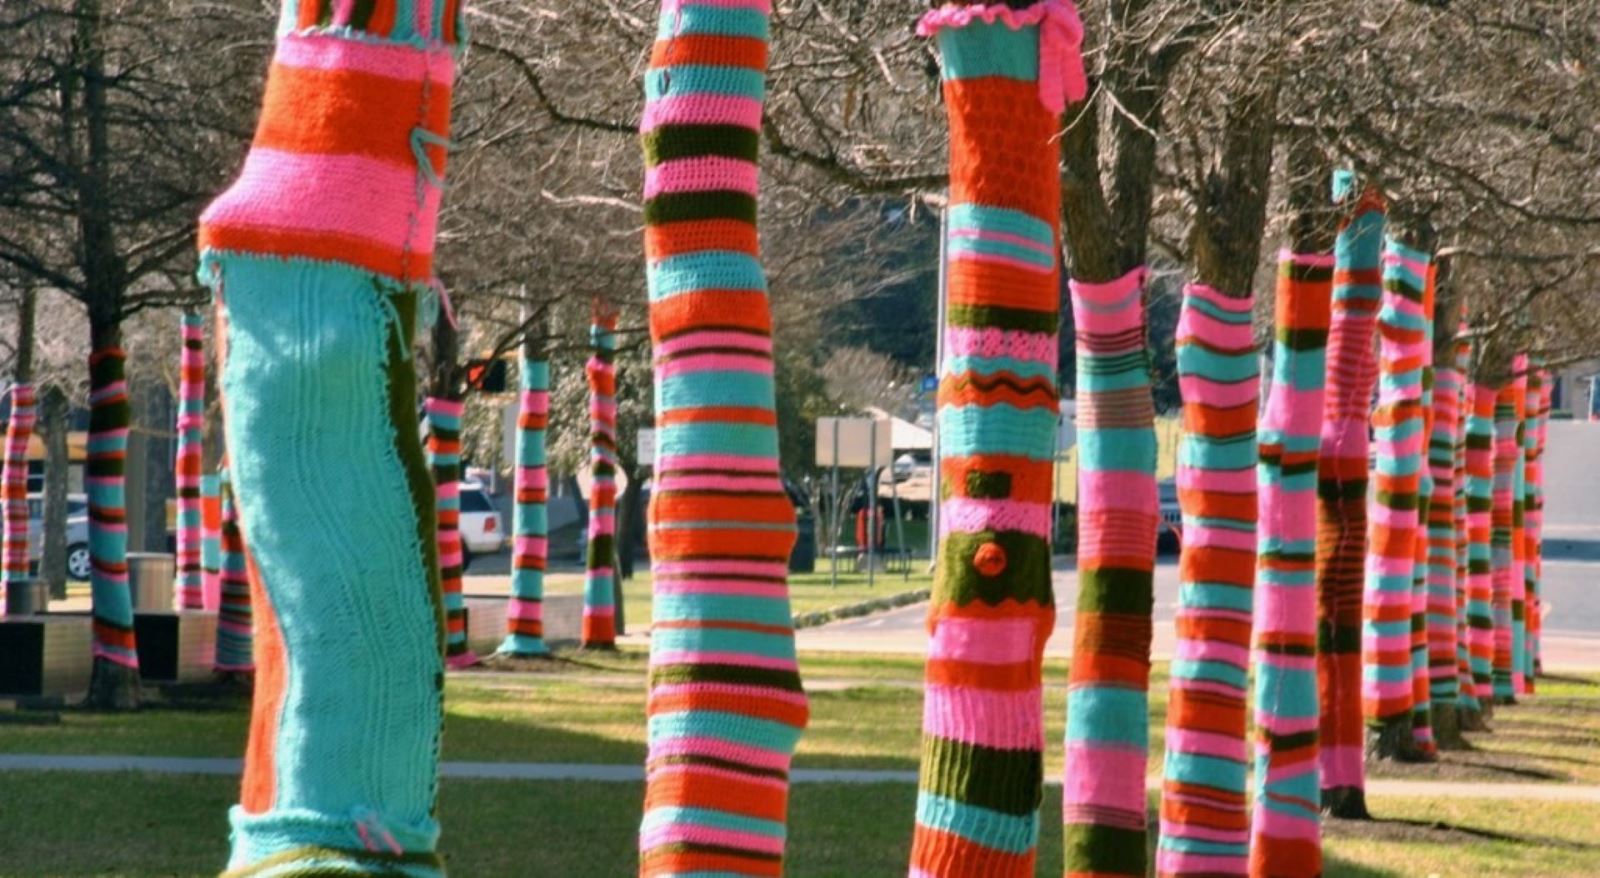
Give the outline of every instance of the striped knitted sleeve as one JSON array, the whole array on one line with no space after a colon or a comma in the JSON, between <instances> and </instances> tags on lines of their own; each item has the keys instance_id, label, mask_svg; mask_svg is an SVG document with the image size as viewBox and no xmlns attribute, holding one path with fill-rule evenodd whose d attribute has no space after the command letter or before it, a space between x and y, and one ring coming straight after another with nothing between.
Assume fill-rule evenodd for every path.
<instances>
[{"instance_id":1,"label":"striped knitted sleeve","mask_svg":"<svg viewBox=\"0 0 1600 878\"><path fill-rule=\"evenodd\" d=\"M589 446L590 488L583 610L580 643L584 648L613 648L616 638L614 548L617 478L615 335L616 314L609 311L597 315L591 329L591 356L585 368L589 388L588 403L590 423Z\"/></svg>"},{"instance_id":2,"label":"striped knitted sleeve","mask_svg":"<svg viewBox=\"0 0 1600 878\"><path fill-rule=\"evenodd\" d=\"M1486 716L1493 703L1492 675L1495 646L1495 624L1493 610L1493 562L1492 537L1494 462L1494 419L1498 390L1491 385L1476 383L1471 388L1471 412L1466 429L1466 457L1468 549L1468 585L1467 614L1469 657L1475 696Z\"/></svg>"},{"instance_id":3,"label":"striped knitted sleeve","mask_svg":"<svg viewBox=\"0 0 1600 878\"><path fill-rule=\"evenodd\" d=\"M511 589L507 613L507 635L499 651L514 656L542 656L549 652L543 638L543 582L548 554L546 436L549 408L549 362L524 356L519 361L519 402L515 448L514 495Z\"/></svg>"},{"instance_id":4,"label":"striped knitted sleeve","mask_svg":"<svg viewBox=\"0 0 1600 878\"><path fill-rule=\"evenodd\" d=\"M175 604L178 609L200 609L203 605L201 481L203 468L205 397L204 315L197 310L184 311L181 320L182 350L181 354L177 426L178 437L175 467L177 509L176 549L177 575Z\"/></svg>"}]
</instances>

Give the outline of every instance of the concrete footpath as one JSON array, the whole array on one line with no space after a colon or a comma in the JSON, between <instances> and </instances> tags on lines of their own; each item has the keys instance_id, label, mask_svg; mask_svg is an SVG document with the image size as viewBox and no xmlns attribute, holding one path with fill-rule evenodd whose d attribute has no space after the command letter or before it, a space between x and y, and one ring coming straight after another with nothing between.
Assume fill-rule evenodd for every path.
<instances>
[{"instance_id":1,"label":"concrete footpath","mask_svg":"<svg viewBox=\"0 0 1600 878\"><path fill-rule=\"evenodd\" d=\"M242 760L231 758L196 758L106 755L58 755L0 754L0 772L61 772L104 773L129 771L173 775L238 775L241 770ZM1600 804L1600 786L1517 783L1496 784L1380 779L1367 780L1367 795L1378 797L1443 797L1477 799L1591 803ZM535 763L505 762L446 762L441 764L441 775L449 779L637 783L644 780L643 767L633 764ZM905 770L799 769L790 772L794 784L832 783L837 784L916 783L917 771ZM1151 789L1159 788L1160 777L1149 778Z\"/></svg>"}]
</instances>

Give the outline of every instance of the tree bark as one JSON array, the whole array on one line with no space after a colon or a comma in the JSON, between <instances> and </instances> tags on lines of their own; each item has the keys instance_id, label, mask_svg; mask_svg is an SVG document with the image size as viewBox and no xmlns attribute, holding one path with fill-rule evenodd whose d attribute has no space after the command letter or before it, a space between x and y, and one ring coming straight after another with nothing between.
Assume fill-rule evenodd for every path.
<instances>
[{"instance_id":1,"label":"tree bark","mask_svg":"<svg viewBox=\"0 0 1600 878\"><path fill-rule=\"evenodd\" d=\"M66 526L69 471L69 403L65 394L56 384L44 387L41 396L41 421L46 453L44 491L42 545L39 574L46 583L52 599L65 599L67 595L66 563L67 559Z\"/></svg>"}]
</instances>

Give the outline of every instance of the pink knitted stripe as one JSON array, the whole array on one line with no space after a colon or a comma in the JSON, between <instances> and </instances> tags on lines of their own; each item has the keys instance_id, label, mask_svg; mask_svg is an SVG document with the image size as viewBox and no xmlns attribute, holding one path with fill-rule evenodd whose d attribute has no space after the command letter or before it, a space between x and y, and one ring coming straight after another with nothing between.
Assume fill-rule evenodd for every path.
<instances>
[{"instance_id":1,"label":"pink knitted stripe","mask_svg":"<svg viewBox=\"0 0 1600 878\"><path fill-rule=\"evenodd\" d=\"M756 129L760 127L762 104L760 100L722 95L696 94L667 96L647 103L641 123L641 133L646 133L665 125L728 125Z\"/></svg>"},{"instance_id":2,"label":"pink knitted stripe","mask_svg":"<svg viewBox=\"0 0 1600 878\"><path fill-rule=\"evenodd\" d=\"M978 328L950 327L945 334L946 356L1009 357L1029 362L1054 363L1057 356L1058 337L1053 333L1040 333L1017 330L1004 330L993 327Z\"/></svg>"},{"instance_id":3,"label":"pink knitted stripe","mask_svg":"<svg viewBox=\"0 0 1600 878\"><path fill-rule=\"evenodd\" d=\"M678 376L702 372L744 372L771 375L773 370L773 363L770 357L733 354L698 354L657 363L656 372L658 377Z\"/></svg>"},{"instance_id":4,"label":"pink knitted stripe","mask_svg":"<svg viewBox=\"0 0 1600 878\"><path fill-rule=\"evenodd\" d=\"M648 169L645 176L644 197L651 198L664 193L719 191L736 191L755 196L758 190L758 165L747 161L719 156L703 156L664 162Z\"/></svg>"},{"instance_id":5,"label":"pink knitted stripe","mask_svg":"<svg viewBox=\"0 0 1600 878\"><path fill-rule=\"evenodd\" d=\"M1035 647L1035 620L1027 618L978 619L958 617L947 617L940 621L934 632L929 645L929 659L952 659L975 664L1014 664L1032 661Z\"/></svg>"},{"instance_id":6,"label":"pink knitted stripe","mask_svg":"<svg viewBox=\"0 0 1600 878\"><path fill-rule=\"evenodd\" d=\"M658 358L672 355L683 349L702 349L708 347L715 347L744 349L764 353L771 353L772 345L770 337L738 332L716 331L706 332L692 332L666 339L654 345L654 354Z\"/></svg>"},{"instance_id":7,"label":"pink knitted stripe","mask_svg":"<svg viewBox=\"0 0 1600 878\"><path fill-rule=\"evenodd\" d=\"M1066 765L1096 765L1096 771L1078 771L1067 774L1063 781L1064 801L1072 804L1105 807L1142 816L1147 806L1144 785L1126 783L1128 777L1145 777L1147 769L1147 755L1142 748L1113 747L1100 743L1087 743L1068 740L1066 747Z\"/></svg>"},{"instance_id":8,"label":"pink knitted stripe","mask_svg":"<svg viewBox=\"0 0 1600 878\"><path fill-rule=\"evenodd\" d=\"M960 497L953 497L942 503L940 519L940 536L952 533L977 533L987 530L1014 531L1031 534L1043 538L1050 536L1050 504L1011 500L996 500Z\"/></svg>"},{"instance_id":9,"label":"pink knitted stripe","mask_svg":"<svg viewBox=\"0 0 1600 878\"><path fill-rule=\"evenodd\" d=\"M1248 748L1243 738L1179 727L1170 727L1167 733L1167 747L1177 752L1209 756L1244 762L1247 758ZM1226 840L1233 840L1238 833L1230 830ZM1190 834L1186 828L1185 835Z\"/></svg>"},{"instance_id":10,"label":"pink knitted stripe","mask_svg":"<svg viewBox=\"0 0 1600 878\"><path fill-rule=\"evenodd\" d=\"M993 691L964 687L928 685L925 690L923 733L985 747L1001 749L1042 749L1044 742L1043 722L1038 691Z\"/></svg>"},{"instance_id":11,"label":"pink knitted stripe","mask_svg":"<svg viewBox=\"0 0 1600 878\"><path fill-rule=\"evenodd\" d=\"M313 34L287 34L279 38L274 58L275 63L289 67L335 71L352 71L416 83L426 77L431 84L449 86L453 83L454 61L451 52L442 48L436 51L420 52L413 46L389 43L357 41L342 37Z\"/></svg>"}]
</instances>

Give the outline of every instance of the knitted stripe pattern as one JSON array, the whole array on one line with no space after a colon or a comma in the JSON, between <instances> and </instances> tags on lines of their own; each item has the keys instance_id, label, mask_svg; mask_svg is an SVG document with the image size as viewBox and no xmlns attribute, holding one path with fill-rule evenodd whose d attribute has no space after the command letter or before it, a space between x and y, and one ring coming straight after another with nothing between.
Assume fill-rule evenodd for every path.
<instances>
[{"instance_id":1,"label":"knitted stripe pattern","mask_svg":"<svg viewBox=\"0 0 1600 878\"><path fill-rule=\"evenodd\" d=\"M6 613L6 594L11 583L27 582L30 578L28 484L28 446L37 420L35 391L30 384L18 383L11 388L11 410L6 432L3 470L0 474L0 500L4 505L3 532L3 557L0 561L0 617Z\"/></svg>"},{"instance_id":2,"label":"knitted stripe pattern","mask_svg":"<svg viewBox=\"0 0 1600 878\"><path fill-rule=\"evenodd\" d=\"M596 318L590 329L591 356L586 365L590 422L590 469L591 479L584 596L580 645L586 648L607 648L615 646L615 516L617 492L617 468L615 340L615 315L605 314Z\"/></svg>"},{"instance_id":3,"label":"knitted stripe pattern","mask_svg":"<svg viewBox=\"0 0 1600 878\"><path fill-rule=\"evenodd\" d=\"M1528 407L1525 472L1526 476L1524 526L1527 639L1524 669L1529 694L1535 691L1535 679L1540 668L1540 645L1542 629L1542 609L1539 596L1542 579L1543 466L1542 460L1546 440L1552 388L1549 376L1544 370L1536 368L1529 372Z\"/></svg>"},{"instance_id":4,"label":"knitted stripe pattern","mask_svg":"<svg viewBox=\"0 0 1600 878\"><path fill-rule=\"evenodd\" d=\"M1520 427L1519 390L1515 379L1499 389L1496 396L1493 425L1494 435L1491 529L1491 600L1493 627L1492 692L1495 703L1511 703L1515 698L1514 671L1516 585L1520 586L1520 571L1516 569L1515 528L1515 487L1520 455L1518 435Z\"/></svg>"},{"instance_id":5,"label":"knitted stripe pattern","mask_svg":"<svg viewBox=\"0 0 1600 878\"><path fill-rule=\"evenodd\" d=\"M121 348L106 347L90 354L90 414L85 481L88 505L94 656L130 668L138 667L127 559L127 524L125 502L125 468L131 413L125 374L125 353Z\"/></svg>"},{"instance_id":6,"label":"knitted stripe pattern","mask_svg":"<svg viewBox=\"0 0 1600 878\"><path fill-rule=\"evenodd\" d=\"M176 530L176 609L197 610L204 608L203 588L201 483L203 468L203 444L205 393L204 318L199 311L185 311L181 317L181 349L175 470L177 515Z\"/></svg>"},{"instance_id":7,"label":"knitted stripe pattern","mask_svg":"<svg viewBox=\"0 0 1600 878\"><path fill-rule=\"evenodd\" d=\"M756 229L757 161L770 10L766 0L665 1L645 81L646 103L641 129L645 166L646 270L654 367L657 452L649 519L654 598L649 678L647 784L640 835L641 875L719 874L776 876L782 872L790 760L809 713L795 655L786 573L794 536L794 510L780 478L774 397L771 318Z\"/></svg>"},{"instance_id":8,"label":"knitted stripe pattern","mask_svg":"<svg viewBox=\"0 0 1600 878\"><path fill-rule=\"evenodd\" d=\"M1413 544L1412 599L1410 646L1412 701L1412 737L1421 753L1436 753L1433 734L1428 659L1428 587L1430 539L1429 523L1434 486L1430 457L1430 444L1434 426L1434 402L1433 331L1436 266L1430 264L1425 277L1423 303L1423 346L1419 353L1421 360L1422 395L1420 400L1422 424L1418 494L1418 527Z\"/></svg>"},{"instance_id":9,"label":"knitted stripe pattern","mask_svg":"<svg viewBox=\"0 0 1600 878\"><path fill-rule=\"evenodd\" d=\"M256 137L238 180L200 218L201 274L220 302L221 389L231 472L254 595L254 703L239 805L231 810L234 873L441 875L434 810L442 712L444 629L433 487L417 424L413 326L420 296L429 282L444 163L459 16L456 0L376 0L370 3L285 0Z\"/></svg>"},{"instance_id":10,"label":"knitted stripe pattern","mask_svg":"<svg viewBox=\"0 0 1600 878\"><path fill-rule=\"evenodd\" d=\"M466 667L476 663L477 659L468 646L466 635L466 611L463 590L465 556L460 527L461 427L465 405L462 401L430 396L424 404L428 428L427 453L435 485L438 555L446 618L446 661L450 667Z\"/></svg>"},{"instance_id":11,"label":"knitted stripe pattern","mask_svg":"<svg viewBox=\"0 0 1600 878\"><path fill-rule=\"evenodd\" d=\"M910 871L913 876L1034 875L1043 771L1042 654L1055 617L1049 569L1049 487L1058 397L1056 381L1060 275L1058 148L1051 139L1059 111L1042 102L1044 16L1073 13L1064 5L1039 4L1018 10L986 6L945 6L922 17L917 33L937 41L950 141L951 200L947 215L947 326L937 402L941 447L941 524L936 581L930 606L921 761Z\"/></svg>"},{"instance_id":12,"label":"knitted stripe pattern","mask_svg":"<svg viewBox=\"0 0 1600 878\"><path fill-rule=\"evenodd\" d=\"M1318 666L1321 722L1319 759L1323 790L1363 789L1365 778L1360 698L1363 570L1366 544L1370 406L1378 371L1373 349L1382 291L1381 257L1384 225L1383 203L1370 193L1357 203L1340 228L1335 244L1335 270L1328 350L1325 400L1318 468Z\"/></svg>"},{"instance_id":13,"label":"knitted stripe pattern","mask_svg":"<svg viewBox=\"0 0 1600 878\"><path fill-rule=\"evenodd\" d=\"M1428 461L1432 479L1432 493L1427 516L1427 597L1426 625L1429 699L1434 705L1456 705L1459 691L1457 597L1460 586L1457 576L1457 508L1456 453L1459 445L1462 374L1452 362L1436 370L1433 397L1433 423L1428 446Z\"/></svg>"},{"instance_id":14,"label":"knitted stripe pattern","mask_svg":"<svg viewBox=\"0 0 1600 878\"><path fill-rule=\"evenodd\" d=\"M1459 378L1457 435L1454 452L1454 482L1455 578L1455 614L1456 620L1455 649L1458 681L1456 698L1459 711L1481 712L1472 671L1468 610L1471 574L1469 561L1471 540L1468 511L1467 443L1468 425L1472 410L1472 386L1467 379L1471 361L1471 345L1468 340L1457 341L1454 351L1454 367ZM1465 335L1467 328L1463 320L1457 335Z\"/></svg>"},{"instance_id":15,"label":"knitted stripe pattern","mask_svg":"<svg viewBox=\"0 0 1600 878\"><path fill-rule=\"evenodd\" d=\"M221 580L221 475L217 473L202 474L200 481L201 510L202 609L209 612L217 612L220 606Z\"/></svg>"},{"instance_id":16,"label":"knitted stripe pattern","mask_svg":"<svg viewBox=\"0 0 1600 878\"><path fill-rule=\"evenodd\" d=\"M515 656L540 656L550 654L543 638L542 610L543 584L548 554L548 530L547 503L548 481L546 440L549 412L549 365L547 361L522 357L519 364L520 388L515 455L511 592L507 614L507 636L498 651Z\"/></svg>"},{"instance_id":17,"label":"knitted stripe pattern","mask_svg":"<svg viewBox=\"0 0 1600 878\"><path fill-rule=\"evenodd\" d=\"M1272 377L1261 418L1258 481L1260 496L1259 581L1255 612L1255 808L1251 821L1250 874L1255 876L1318 875L1321 869L1316 606L1316 509L1334 259L1325 254L1295 254L1284 251L1279 258Z\"/></svg>"},{"instance_id":18,"label":"knitted stripe pattern","mask_svg":"<svg viewBox=\"0 0 1600 878\"><path fill-rule=\"evenodd\" d=\"M1472 412L1467 424L1466 455L1468 530L1469 534L1467 619L1469 655L1475 696L1485 709L1492 703L1494 695L1492 681L1494 661L1496 624L1493 609L1493 578L1492 523L1494 503L1494 420L1498 390L1492 386L1477 382L1472 388Z\"/></svg>"},{"instance_id":19,"label":"knitted stripe pattern","mask_svg":"<svg viewBox=\"0 0 1600 878\"><path fill-rule=\"evenodd\" d=\"M1409 721L1413 703L1411 648L1412 587L1418 525L1418 500L1423 443L1422 370L1426 340L1423 299L1429 256L1390 237L1384 253L1383 299L1378 318L1380 340L1378 401L1372 420L1376 449L1376 490L1370 506L1362 636L1362 714L1370 729Z\"/></svg>"},{"instance_id":20,"label":"knitted stripe pattern","mask_svg":"<svg viewBox=\"0 0 1600 878\"><path fill-rule=\"evenodd\" d=\"M1158 875L1244 875L1248 865L1249 823L1246 794L1248 755L1246 742L1247 684L1256 560L1257 490L1255 480L1259 374L1251 324L1253 297L1229 298L1204 285L1187 286L1177 328L1176 361L1183 401L1183 428L1176 479L1183 519L1176 657L1172 663L1157 866Z\"/></svg>"},{"instance_id":21,"label":"knitted stripe pattern","mask_svg":"<svg viewBox=\"0 0 1600 878\"><path fill-rule=\"evenodd\" d=\"M1146 801L1144 778L1148 747L1148 685L1157 507L1155 478L1156 446L1142 298L1145 272L1142 268L1108 284L1070 283L1076 330L1077 420L1079 443L1079 590L1068 695L1064 793L1066 869L1068 875L1144 875L1146 870Z\"/></svg>"},{"instance_id":22,"label":"knitted stripe pattern","mask_svg":"<svg viewBox=\"0 0 1600 878\"><path fill-rule=\"evenodd\" d=\"M218 616L214 668L223 672L248 672L254 669L252 658L252 637L251 592L242 533L238 525L237 507L228 475L226 469L222 470L221 584L221 598Z\"/></svg>"}]
</instances>

